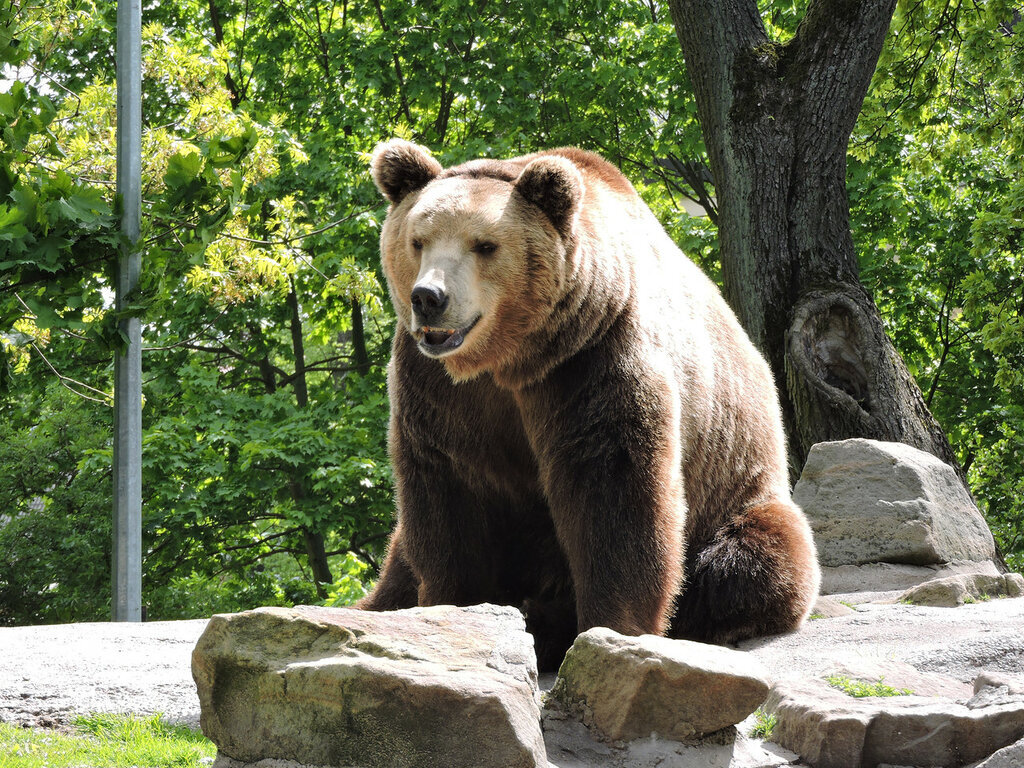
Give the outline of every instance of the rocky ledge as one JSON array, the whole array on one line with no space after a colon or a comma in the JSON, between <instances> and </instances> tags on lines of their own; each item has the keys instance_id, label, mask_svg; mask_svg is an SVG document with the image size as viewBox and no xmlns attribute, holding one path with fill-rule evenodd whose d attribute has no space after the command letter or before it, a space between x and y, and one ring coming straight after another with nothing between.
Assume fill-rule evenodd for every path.
<instances>
[{"instance_id":1,"label":"rocky ledge","mask_svg":"<svg viewBox=\"0 0 1024 768\"><path fill-rule=\"evenodd\" d=\"M517 612L493 606L426 609L371 615L340 609L267 609L214 619L195 649L194 662L205 731L221 747L217 768L308 766L537 766L560 768L648 768L671 765L765 768L786 765L837 768L856 766L1020 766L1024 757L1024 599L992 599L952 609L896 603L852 605L847 615L811 620L800 633L747 643L737 650L654 637L626 638L603 628L579 637L557 678L538 681Z\"/></svg>"}]
</instances>

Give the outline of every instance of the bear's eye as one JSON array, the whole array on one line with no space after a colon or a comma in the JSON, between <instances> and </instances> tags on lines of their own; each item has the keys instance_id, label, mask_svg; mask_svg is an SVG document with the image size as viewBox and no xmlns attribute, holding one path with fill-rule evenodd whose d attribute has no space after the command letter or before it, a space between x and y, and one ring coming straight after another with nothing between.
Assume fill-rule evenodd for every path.
<instances>
[{"instance_id":1,"label":"bear's eye","mask_svg":"<svg viewBox=\"0 0 1024 768\"><path fill-rule=\"evenodd\" d=\"M490 242L478 242L472 247L472 251L478 255L485 257L493 255L497 249L497 245Z\"/></svg>"},{"instance_id":2,"label":"bear's eye","mask_svg":"<svg viewBox=\"0 0 1024 768\"><path fill-rule=\"evenodd\" d=\"M421 251L423 247L422 241L418 239L413 239L411 244L412 244L413 249L417 251Z\"/></svg>"}]
</instances>

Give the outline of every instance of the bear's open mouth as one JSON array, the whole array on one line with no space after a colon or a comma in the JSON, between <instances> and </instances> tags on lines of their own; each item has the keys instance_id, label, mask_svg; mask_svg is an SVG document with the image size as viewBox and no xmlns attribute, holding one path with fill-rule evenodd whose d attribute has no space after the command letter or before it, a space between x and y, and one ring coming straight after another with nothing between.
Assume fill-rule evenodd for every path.
<instances>
[{"instance_id":1,"label":"bear's open mouth","mask_svg":"<svg viewBox=\"0 0 1024 768\"><path fill-rule=\"evenodd\" d=\"M439 356L454 350L461 346L466 336L473 328L480 319L479 315L470 324L460 329L449 329L423 326L419 329L422 334L419 345L423 352L432 356Z\"/></svg>"}]
</instances>

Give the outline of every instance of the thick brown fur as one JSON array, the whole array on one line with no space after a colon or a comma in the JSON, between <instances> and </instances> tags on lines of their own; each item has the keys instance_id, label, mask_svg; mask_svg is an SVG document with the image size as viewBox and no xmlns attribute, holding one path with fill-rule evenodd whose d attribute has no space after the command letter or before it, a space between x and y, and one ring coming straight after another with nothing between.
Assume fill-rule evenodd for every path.
<instances>
[{"instance_id":1,"label":"thick brown fur","mask_svg":"<svg viewBox=\"0 0 1024 768\"><path fill-rule=\"evenodd\" d=\"M508 160L478 160L445 170L421 147L397 140L378 146L372 165L375 182L392 204L381 237L382 262L399 321L389 375L391 404L390 447L396 480L398 520L379 582L361 608L383 610L441 603L463 605L486 601L522 606L536 638L541 668L554 668L577 632L603 625L627 634L657 633L722 643L793 630L804 620L818 591L818 568L809 526L789 496L781 420L771 373L710 281L681 254L620 172L596 155L569 148Z\"/></svg>"}]
</instances>

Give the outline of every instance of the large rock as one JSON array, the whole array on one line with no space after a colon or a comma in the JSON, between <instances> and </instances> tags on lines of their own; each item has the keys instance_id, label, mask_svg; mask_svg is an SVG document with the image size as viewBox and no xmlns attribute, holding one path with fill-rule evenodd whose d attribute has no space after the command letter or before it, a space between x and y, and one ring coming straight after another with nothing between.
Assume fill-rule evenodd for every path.
<instances>
[{"instance_id":1,"label":"large rock","mask_svg":"<svg viewBox=\"0 0 1024 768\"><path fill-rule=\"evenodd\" d=\"M200 701L202 729L224 755L246 763L271 758L310 765L409 768L432 765L450 768L530 768L547 765L537 702L537 674L532 642L518 610L486 605L469 608L436 607L381 613L317 607L269 608L213 617L194 650L192 665Z\"/></svg>"},{"instance_id":2,"label":"large rock","mask_svg":"<svg viewBox=\"0 0 1024 768\"><path fill-rule=\"evenodd\" d=\"M981 600L1004 597L1019 597L1024 595L1024 577L1016 573L1011 573L995 575L977 573L955 575L929 581L903 592L900 601L920 605L942 607L954 607Z\"/></svg>"},{"instance_id":3,"label":"large rock","mask_svg":"<svg viewBox=\"0 0 1024 768\"><path fill-rule=\"evenodd\" d=\"M803 508L813 528L820 562L826 566L855 565L878 562L924 565L960 561L983 561L995 558L994 540L984 520L952 468L931 455L907 445L859 439L814 444L793 494L795 502Z\"/></svg>"},{"instance_id":4,"label":"large rock","mask_svg":"<svg viewBox=\"0 0 1024 768\"><path fill-rule=\"evenodd\" d=\"M973 692L976 694L981 693L984 688L993 688L998 689L1005 688L1008 695L1024 695L1024 679L1017 676L988 670L984 670L980 674L976 676L973 685Z\"/></svg>"},{"instance_id":5,"label":"large rock","mask_svg":"<svg viewBox=\"0 0 1024 768\"><path fill-rule=\"evenodd\" d=\"M939 768L958 768L986 757L1024 737L1024 703L1007 700L987 706L969 706L946 699L911 696L854 699L818 680L792 680L775 684L764 707L778 717L772 739L800 755L803 761L816 768L845 768L885 764Z\"/></svg>"},{"instance_id":6,"label":"large rock","mask_svg":"<svg viewBox=\"0 0 1024 768\"><path fill-rule=\"evenodd\" d=\"M769 680L761 664L749 654L717 646L653 636L627 637L606 628L594 628L579 636L565 658L551 694L568 711L579 714L584 722L605 738L617 741L648 737L652 734L675 740L694 739L740 722L762 703L769 689Z\"/></svg>"},{"instance_id":7,"label":"large rock","mask_svg":"<svg viewBox=\"0 0 1024 768\"><path fill-rule=\"evenodd\" d=\"M975 768L1021 768L1024 764L1024 739L1015 743L998 751L974 767Z\"/></svg>"}]
</instances>

